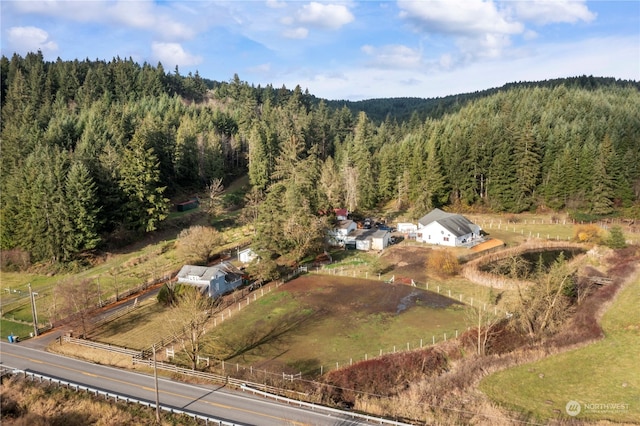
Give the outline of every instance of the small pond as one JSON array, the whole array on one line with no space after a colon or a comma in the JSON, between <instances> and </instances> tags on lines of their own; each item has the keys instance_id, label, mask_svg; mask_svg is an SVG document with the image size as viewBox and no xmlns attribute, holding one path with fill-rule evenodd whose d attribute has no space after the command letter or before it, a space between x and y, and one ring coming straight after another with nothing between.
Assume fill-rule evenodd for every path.
<instances>
[{"instance_id":1,"label":"small pond","mask_svg":"<svg viewBox=\"0 0 640 426\"><path fill-rule=\"evenodd\" d=\"M554 249L524 252L514 257L507 257L481 266L479 270L516 279L525 279L534 275L538 272L546 273L556 261L562 257L566 260L569 260L576 256L585 252L583 249L573 248L566 248L562 249Z\"/></svg>"}]
</instances>

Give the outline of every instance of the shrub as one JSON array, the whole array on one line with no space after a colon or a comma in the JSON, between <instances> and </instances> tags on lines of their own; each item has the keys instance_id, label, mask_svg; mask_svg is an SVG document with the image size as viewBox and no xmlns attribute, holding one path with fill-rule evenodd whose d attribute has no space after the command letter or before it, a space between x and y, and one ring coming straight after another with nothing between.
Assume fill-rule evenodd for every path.
<instances>
[{"instance_id":1,"label":"shrub","mask_svg":"<svg viewBox=\"0 0 640 426\"><path fill-rule=\"evenodd\" d=\"M443 277L452 276L458 273L460 266L457 257L451 252L447 250L432 250L428 256L426 266L428 272L432 272L439 276Z\"/></svg>"},{"instance_id":2,"label":"shrub","mask_svg":"<svg viewBox=\"0 0 640 426\"><path fill-rule=\"evenodd\" d=\"M578 225L574 227L574 240L585 243L587 242L594 243L599 243L601 240L602 230L599 226L592 224L585 225Z\"/></svg>"}]
</instances>

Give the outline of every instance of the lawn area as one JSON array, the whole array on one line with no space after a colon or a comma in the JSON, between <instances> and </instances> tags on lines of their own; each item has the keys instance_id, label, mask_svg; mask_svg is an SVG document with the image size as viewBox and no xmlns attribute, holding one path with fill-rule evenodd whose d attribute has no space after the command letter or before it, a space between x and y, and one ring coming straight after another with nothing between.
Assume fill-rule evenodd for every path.
<instances>
[{"instance_id":1,"label":"lawn area","mask_svg":"<svg viewBox=\"0 0 640 426\"><path fill-rule=\"evenodd\" d=\"M464 306L452 299L410 286L360 279L313 274L304 276L289 282L250 305L230 320L217 327L214 331L218 355L230 361L276 371L288 370L311 374L335 368L337 362L342 366L351 361L355 362L389 352L406 350L408 342L411 349L419 347L421 342L425 346L431 343L434 335L437 341L442 341L445 332L449 338L455 337L455 330L466 330Z\"/></svg>"},{"instance_id":2,"label":"lawn area","mask_svg":"<svg viewBox=\"0 0 640 426\"><path fill-rule=\"evenodd\" d=\"M14 322L3 319L0 319L0 337L5 343L7 340L7 336L11 335L20 337L21 338L27 338L34 330L32 325Z\"/></svg>"},{"instance_id":3,"label":"lawn area","mask_svg":"<svg viewBox=\"0 0 640 426\"><path fill-rule=\"evenodd\" d=\"M90 335L91 340L139 350L147 349L152 345L167 335L167 329L163 325L167 319L166 309L162 305L157 302L156 298L151 298L142 303L139 307L128 314L116 320L110 322L101 327Z\"/></svg>"},{"instance_id":4,"label":"lawn area","mask_svg":"<svg viewBox=\"0 0 640 426\"><path fill-rule=\"evenodd\" d=\"M569 419L566 408L570 400L580 404L580 412L574 417L578 420L609 420L617 422L640 422L640 309L640 276L636 275L635 279L623 289L603 317L601 323L605 333L604 339L586 347L549 357L540 361L499 372L482 381L480 387L493 400L511 409L529 413L534 417L542 420L555 419Z\"/></svg>"}]
</instances>

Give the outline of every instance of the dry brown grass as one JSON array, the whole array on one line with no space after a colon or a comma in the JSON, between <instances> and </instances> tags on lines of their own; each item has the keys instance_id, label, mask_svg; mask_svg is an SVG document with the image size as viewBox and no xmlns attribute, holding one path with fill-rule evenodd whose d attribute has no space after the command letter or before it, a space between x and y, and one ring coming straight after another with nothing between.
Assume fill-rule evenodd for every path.
<instances>
[{"instance_id":1,"label":"dry brown grass","mask_svg":"<svg viewBox=\"0 0 640 426\"><path fill-rule=\"evenodd\" d=\"M132 363L131 356L120 354L98 349L90 348L85 346L72 343L62 343L54 342L46 349L51 352L66 356L91 362L96 364L114 366L114 367L135 369L135 367Z\"/></svg>"},{"instance_id":2,"label":"dry brown grass","mask_svg":"<svg viewBox=\"0 0 640 426\"><path fill-rule=\"evenodd\" d=\"M14 378L10 380L4 380L0 388L2 395L0 402L0 420L3 426L45 426L54 425L75 426L94 425L99 426L156 425L154 409L141 406L115 402L111 400L106 400L91 394L81 393L62 387L28 381L20 378ZM160 425L197 425L197 421L185 416L180 416L163 413Z\"/></svg>"}]
</instances>

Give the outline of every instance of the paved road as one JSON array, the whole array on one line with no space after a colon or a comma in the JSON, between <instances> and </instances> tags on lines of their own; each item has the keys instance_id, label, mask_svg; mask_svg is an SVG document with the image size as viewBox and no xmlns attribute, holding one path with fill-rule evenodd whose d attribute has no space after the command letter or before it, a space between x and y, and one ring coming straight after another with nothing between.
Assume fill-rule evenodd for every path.
<instances>
[{"instance_id":1,"label":"paved road","mask_svg":"<svg viewBox=\"0 0 640 426\"><path fill-rule=\"evenodd\" d=\"M284 425L351 425L368 424L357 420L332 416L263 399L242 392L229 390L218 386L192 385L166 379L160 377L159 384L160 404L243 425L279 426ZM0 343L0 363L4 366L39 373L101 390L151 402L155 402L155 390L153 377L144 374L93 364L27 347L19 344Z\"/></svg>"}]
</instances>

